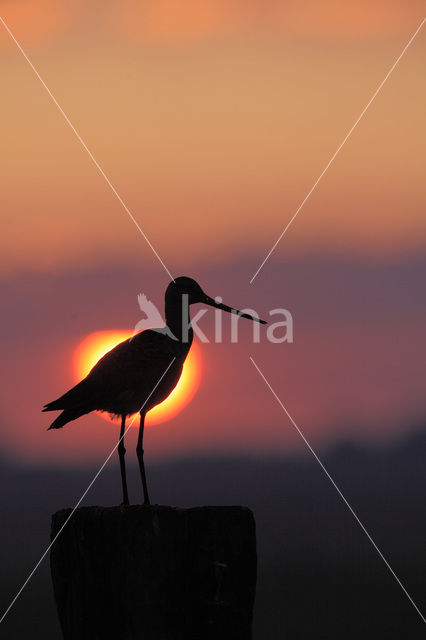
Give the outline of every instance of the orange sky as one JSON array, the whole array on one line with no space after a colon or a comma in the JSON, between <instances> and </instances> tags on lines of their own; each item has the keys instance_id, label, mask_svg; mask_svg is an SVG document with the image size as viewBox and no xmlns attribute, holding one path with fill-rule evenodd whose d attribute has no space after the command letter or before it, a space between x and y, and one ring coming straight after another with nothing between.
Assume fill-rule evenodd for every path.
<instances>
[{"instance_id":1,"label":"orange sky","mask_svg":"<svg viewBox=\"0 0 426 640\"><path fill-rule=\"evenodd\" d=\"M422 19L420 2L285 2L233 1L157 0L153 2L104 3L87 8L84 3L32 2L0 2L2 15L165 261L184 266L245 253L263 258ZM5 31L0 27L2 93L1 110L2 136L0 209L2 213L4 249L0 258L1 271L28 269L61 270L111 261L153 264L155 258L121 208ZM316 250L332 253L377 256L425 249L426 232L424 173L426 154L424 142L424 60L426 37L423 29L282 243L278 256Z\"/></svg>"}]
</instances>

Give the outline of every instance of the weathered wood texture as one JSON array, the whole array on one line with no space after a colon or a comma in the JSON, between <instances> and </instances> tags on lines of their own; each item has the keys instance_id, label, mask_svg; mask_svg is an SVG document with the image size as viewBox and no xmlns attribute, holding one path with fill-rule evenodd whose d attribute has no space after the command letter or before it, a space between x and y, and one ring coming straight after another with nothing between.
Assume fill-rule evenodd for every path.
<instances>
[{"instance_id":1,"label":"weathered wood texture","mask_svg":"<svg viewBox=\"0 0 426 640\"><path fill-rule=\"evenodd\" d=\"M51 549L51 569L55 596L64 640L248 640L251 636L251 625L256 579L256 558L255 525L252 511L242 507L207 507L180 509L164 506L135 506L122 507L86 507L77 509ZM52 540L72 510L66 509L58 512L52 517Z\"/></svg>"}]
</instances>

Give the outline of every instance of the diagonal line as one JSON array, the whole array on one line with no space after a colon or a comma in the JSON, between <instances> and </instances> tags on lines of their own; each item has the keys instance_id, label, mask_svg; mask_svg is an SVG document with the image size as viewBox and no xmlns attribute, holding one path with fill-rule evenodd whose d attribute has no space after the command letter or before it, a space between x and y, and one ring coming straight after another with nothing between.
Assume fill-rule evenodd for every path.
<instances>
[{"instance_id":1,"label":"diagonal line","mask_svg":"<svg viewBox=\"0 0 426 640\"><path fill-rule=\"evenodd\" d=\"M122 206L127 214L151 249L156 257L159 261L170 278L174 281L174 279L167 267L145 233L140 226L108 177L80 135L43 79L2 17L0 15L0 21L14 42L34 73L46 91L81 144L89 156L98 171L105 180L116 198Z\"/></svg>"},{"instance_id":2,"label":"diagonal line","mask_svg":"<svg viewBox=\"0 0 426 640\"><path fill-rule=\"evenodd\" d=\"M269 389L291 422L318 463L333 486L369 540L375 549L410 602L417 612L424 623L426 624L426 619L402 583L377 545L362 522L349 503L338 486L298 426L260 369L250 355L250 360Z\"/></svg>"},{"instance_id":3,"label":"diagonal line","mask_svg":"<svg viewBox=\"0 0 426 640\"><path fill-rule=\"evenodd\" d=\"M0 624L2 623L27 585L62 532L74 513L81 503L97 479L116 450L116 445L112 450L105 460L84 492L61 527L56 535L42 555L5 611L0 619ZM142 410L176 359L174 356L172 360L140 408L138 413ZM136 414L135 414L122 436L119 440L118 445L122 441L136 418Z\"/></svg>"},{"instance_id":4,"label":"diagonal line","mask_svg":"<svg viewBox=\"0 0 426 640\"><path fill-rule=\"evenodd\" d=\"M274 251L285 234L307 201L343 147L350 136L361 120L372 103L375 99L390 76L425 23L426 18L424 18L402 51L389 70L385 77L376 90L360 114L333 155L297 209L279 236L250 280L251 285L258 274Z\"/></svg>"}]
</instances>

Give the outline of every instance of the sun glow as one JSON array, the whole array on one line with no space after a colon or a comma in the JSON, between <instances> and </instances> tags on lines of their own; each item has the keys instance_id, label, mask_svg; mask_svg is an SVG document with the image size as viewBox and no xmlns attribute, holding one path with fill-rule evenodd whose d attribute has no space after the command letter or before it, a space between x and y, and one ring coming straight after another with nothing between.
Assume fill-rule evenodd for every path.
<instances>
[{"instance_id":1,"label":"sun glow","mask_svg":"<svg viewBox=\"0 0 426 640\"><path fill-rule=\"evenodd\" d=\"M195 394L200 384L201 372L201 360L200 349L197 344L193 343L184 365L182 374L177 385L168 398L148 412L146 418L146 425L152 425L164 422L172 418L188 404ZM110 330L96 332L89 335L80 343L76 350L74 358L74 376L77 382L86 376L99 359L119 343L131 337L133 332L125 330ZM105 419L111 420L108 413L97 413Z\"/></svg>"}]
</instances>

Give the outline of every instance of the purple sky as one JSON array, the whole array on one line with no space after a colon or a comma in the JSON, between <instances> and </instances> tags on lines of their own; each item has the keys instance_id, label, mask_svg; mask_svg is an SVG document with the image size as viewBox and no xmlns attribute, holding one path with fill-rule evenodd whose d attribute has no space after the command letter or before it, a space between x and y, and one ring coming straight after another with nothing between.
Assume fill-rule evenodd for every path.
<instances>
[{"instance_id":1,"label":"purple sky","mask_svg":"<svg viewBox=\"0 0 426 640\"><path fill-rule=\"evenodd\" d=\"M241 321L238 344L230 344L229 316L224 316L224 344L201 344L203 368L200 388L191 403L171 421L150 428L146 443L152 456L160 457L195 452L270 452L294 450L304 444L249 361L252 355L306 436L316 444L352 437L370 440L390 438L424 414L425 344L424 331L426 312L424 289L426 262L413 259L390 264L349 262L317 258L304 261L271 262L253 286L247 283L252 267L250 260L185 274L196 278L209 295L221 295L224 301L237 307L251 306L268 320L269 309L283 307L291 311L294 321L294 344L269 344L263 331L261 344L252 344L252 323ZM40 412L42 404L56 397L73 384L72 357L78 342L90 333L104 329L132 329L141 316L136 294L143 292L162 310L167 276L159 270L129 268L118 270L112 266L93 271L71 272L56 275L28 273L10 277L1 284L4 328L1 338L5 374L0 407L3 452L17 459L77 463L85 459L103 459L115 443L117 428L94 415L81 418L59 432L45 432L50 417ZM201 329L213 339L212 310L200 322Z\"/></svg>"}]
</instances>

